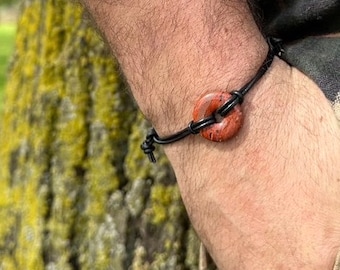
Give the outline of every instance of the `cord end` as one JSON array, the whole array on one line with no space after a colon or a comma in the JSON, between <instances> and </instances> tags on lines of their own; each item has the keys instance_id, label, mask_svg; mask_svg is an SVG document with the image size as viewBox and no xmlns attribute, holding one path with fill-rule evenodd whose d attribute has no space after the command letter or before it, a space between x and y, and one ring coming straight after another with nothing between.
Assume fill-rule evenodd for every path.
<instances>
[{"instance_id":1,"label":"cord end","mask_svg":"<svg viewBox=\"0 0 340 270\"><path fill-rule=\"evenodd\" d=\"M283 56L284 50L282 43L283 42L282 39L273 37L269 37L268 36L267 41L270 47L270 49L273 53L273 54L278 56L279 57Z\"/></svg>"},{"instance_id":2,"label":"cord end","mask_svg":"<svg viewBox=\"0 0 340 270\"><path fill-rule=\"evenodd\" d=\"M148 134L146 137L146 138L142 144L141 143L141 148L143 151L148 157L151 163L156 163L156 159L153 153L155 149L154 142L154 136L155 132L153 128Z\"/></svg>"}]
</instances>

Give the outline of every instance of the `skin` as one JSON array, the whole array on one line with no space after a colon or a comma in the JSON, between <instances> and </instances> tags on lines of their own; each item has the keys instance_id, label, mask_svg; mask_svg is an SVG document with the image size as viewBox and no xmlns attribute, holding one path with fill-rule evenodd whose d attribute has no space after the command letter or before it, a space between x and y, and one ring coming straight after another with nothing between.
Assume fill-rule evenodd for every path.
<instances>
[{"instance_id":1,"label":"skin","mask_svg":"<svg viewBox=\"0 0 340 270\"><path fill-rule=\"evenodd\" d=\"M175 171L183 199L193 225L219 269L332 269L340 244L340 165L340 132L338 123L329 103L318 87L304 75L281 60L275 59L272 67L247 96L243 104L244 124L237 136L224 143L214 143L197 136L192 136L177 143L166 146L165 151ZM224 89L231 91L239 88L252 78L265 59L268 48L252 17L246 1L242 0L146 0L83 0L85 5L119 62L133 94L142 111L149 119L161 136L170 134L183 128L192 118L192 110L198 98L204 93Z\"/></svg>"}]
</instances>

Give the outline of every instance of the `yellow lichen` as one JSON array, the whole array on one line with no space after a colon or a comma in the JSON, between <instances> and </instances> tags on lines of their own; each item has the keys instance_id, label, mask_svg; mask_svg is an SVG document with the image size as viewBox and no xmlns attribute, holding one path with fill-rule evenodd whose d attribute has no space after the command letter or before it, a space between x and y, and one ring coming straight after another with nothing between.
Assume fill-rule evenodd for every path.
<instances>
[{"instance_id":1,"label":"yellow lichen","mask_svg":"<svg viewBox=\"0 0 340 270\"><path fill-rule=\"evenodd\" d=\"M151 193L151 201L152 203L151 208L151 212L152 218L151 220L153 224L161 224L165 222L170 216L169 215L169 208L174 202L178 201L179 197L178 196L178 190L176 186L166 186L159 184L152 186Z\"/></svg>"},{"instance_id":2,"label":"yellow lichen","mask_svg":"<svg viewBox=\"0 0 340 270\"><path fill-rule=\"evenodd\" d=\"M1 120L0 137L0 269L124 269L129 261L139 269L172 269L181 245L180 240L184 232L174 225L182 218L183 210L179 194L167 161L159 147L156 152L158 164L152 166L139 147L149 126L141 114L136 115L135 106L122 84L117 71L117 65L108 54L104 44L82 18L82 9L65 0L26 0L19 22L15 53L6 90L5 103ZM157 249L150 251L153 247L144 246L138 234L148 230L149 226L164 234L160 237L152 232L147 237L157 242ZM144 228L134 228L135 244L129 233L135 219ZM129 187L136 187L135 193L129 191ZM154 262L147 262L151 257L155 257ZM141 248L134 252L134 245Z\"/></svg>"}]
</instances>

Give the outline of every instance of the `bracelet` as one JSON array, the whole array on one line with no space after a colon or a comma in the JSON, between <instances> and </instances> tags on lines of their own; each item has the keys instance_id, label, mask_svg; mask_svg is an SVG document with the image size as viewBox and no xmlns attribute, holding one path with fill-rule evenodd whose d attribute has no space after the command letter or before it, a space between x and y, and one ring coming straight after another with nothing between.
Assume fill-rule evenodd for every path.
<instances>
[{"instance_id":1,"label":"bracelet","mask_svg":"<svg viewBox=\"0 0 340 270\"><path fill-rule=\"evenodd\" d=\"M193 119L186 128L166 137L159 137L154 128L149 131L144 141L141 145L141 148L152 163L157 162L153 153L155 149L154 143L162 145L173 143L182 139L190 135L195 135L199 133L206 139L217 142L225 141L234 136L238 131L242 125L242 116L241 105L244 99L244 97L262 77L270 67L273 61L275 56L281 57L283 52L282 44L280 39L269 37L267 41L269 48L268 54L264 62L253 79L251 79L248 83L238 90L230 92L222 91L211 93L201 97L194 108Z\"/></svg>"}]
</instances>

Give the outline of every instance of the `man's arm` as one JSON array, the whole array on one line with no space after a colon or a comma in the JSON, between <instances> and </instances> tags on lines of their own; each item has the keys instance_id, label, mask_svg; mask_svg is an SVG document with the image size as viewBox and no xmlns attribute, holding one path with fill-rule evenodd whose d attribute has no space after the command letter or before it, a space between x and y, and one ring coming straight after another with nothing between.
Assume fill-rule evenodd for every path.
<instances>
[{"instance_id":1,"label":"man's arm","mask_svg":"<svg viewBox=\"0 0 340 270\"><path fill-rule=\"evenodd\" d=\"M246 82L251 78L262 63L267 53L267 46L248 12L246 1L225 1L230 3L226 4L222 1L170 1L160 0L142 1L127 0L129 1L85 1L98 26L118 59L135 97L141 109L152 122L161 134L167 134L183 126L191 119L193 105L201 94L217 89L233 89ZM165 123L164 118L168 119Z\"/></svg>"},{"instance_id":2,"label":"man's arm","mask_svg":"<svg viewBox=\"0 0 340 270\"><path fill-rule=\"evenodd\" d=\"M340 206L340 165L340 134L336 119L326 99L314 83L295 69L276 59L271 69L247 96L243 104L244 124L238 136L224 143L212 143L198 136L193 136L164 148L175 171L183 199L194 227L220 269L331 269L340 245L340 217L337 213ZM195 103L202 94L225 89L229 91L238 89L253 77L265 58L268 48L252 17L245 0L224 1L220 0L124 0L83 0L86 6L119 62L140 108L153 124L160 135L168 135L183 128L192 118L192 111Z\"/></svg>"}]
</instances>

